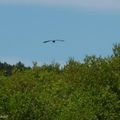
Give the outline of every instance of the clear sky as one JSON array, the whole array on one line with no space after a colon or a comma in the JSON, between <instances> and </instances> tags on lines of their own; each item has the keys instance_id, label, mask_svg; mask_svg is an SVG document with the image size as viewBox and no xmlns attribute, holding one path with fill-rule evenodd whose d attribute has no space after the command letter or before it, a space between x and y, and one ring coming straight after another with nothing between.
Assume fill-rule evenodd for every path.
<instances>
[{"instance_id":1,"label":"clear sky","mask_svg":"<svg viewBox=\"0 0 120 120\"><path fill-rule=\"evenodd\" d=\"M4 62L5 61L11 64L13 64L19 61L23 62L26 65L32 65L32 61L36 61L40 64L45 63L50 63L54 61L64 64L69 58L69 57L73 57L77 60L82 60L87 55L95 55L100 56L98 55L106 56L112 54L112 48L114 43L120 43L120 1L118 0L59 0L61 1L53 0L10 0L6 0L2 1L0 0L0 61ZM64 42L51 43L43 44L42 42L49 39L63 39L66 41Z\"/></svg>"}]
</instances>

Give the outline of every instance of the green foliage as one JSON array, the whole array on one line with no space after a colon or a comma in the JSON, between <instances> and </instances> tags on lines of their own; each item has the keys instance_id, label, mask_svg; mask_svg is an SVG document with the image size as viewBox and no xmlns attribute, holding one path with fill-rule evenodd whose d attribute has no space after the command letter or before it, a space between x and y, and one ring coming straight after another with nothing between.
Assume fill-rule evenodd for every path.
<instances>
[{"instance_id":1,"label":"green foliage","mask_svg":"<svg viewBox=\"0 0 120 120\"><path fill-rule=\"evenodd\" d=\"M53 63L49 65L44 64L44 65L38 67L37 62L33 62L33 68L25 67L23 63L19 62L15 65L12 66L6 63L1 63L0 66L0 119L2 119L2 116L9 116L4 119L9 120L120 120L120 67L119 44L116 44L113 49L113 56L104 58L102 57L90 56L86 56L82 63L71 58L66 64L62 69L58 63ZM11 71L8 75L4 73L5 70Z\"/></svg>"},{"instance_id":2,"label":"green foliage","mask_svg":"<svg viewBox=\"0 0 120 120\"><path fill-rule=\"evenodd\" d=\"M120 57L120 42L119 44L115 44L113 48L113 50L114 56L119 57Z\"/></svg>"}]
</instances>

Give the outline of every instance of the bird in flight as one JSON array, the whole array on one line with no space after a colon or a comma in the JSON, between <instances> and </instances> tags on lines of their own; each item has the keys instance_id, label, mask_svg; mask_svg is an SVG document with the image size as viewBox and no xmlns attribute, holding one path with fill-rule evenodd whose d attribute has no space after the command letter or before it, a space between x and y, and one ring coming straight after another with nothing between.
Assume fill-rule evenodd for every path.
<instances>
[{"instance_id":1,"label":"bird in flight","mask_svg":"<svg viewBox=\"0 0 120 120\"><path fill-rule=\"evenodd\" d=\"M65 41L60 39L56 39L54 40L47 40L42 42L44 43L53 42L54 43L58 41L60 42L64 42Z\"/></svg>"}]
</instances>

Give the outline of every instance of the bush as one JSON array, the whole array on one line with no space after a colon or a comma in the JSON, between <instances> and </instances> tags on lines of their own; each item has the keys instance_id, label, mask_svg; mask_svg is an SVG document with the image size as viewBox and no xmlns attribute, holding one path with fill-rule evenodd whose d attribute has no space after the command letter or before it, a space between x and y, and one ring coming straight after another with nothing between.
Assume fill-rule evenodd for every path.
<instances>
[{"instance_id":1,"label":"bush","mask_svg":"<svg viewBox=\"0 0 120 120\"><path fill-rule=\"evenodd\" d=\"M4 68L0 71L0 116L9 116L5 119L10 120L34 120L32 119L39 120L120 120L120 62L119 49L119 45L115 45L113 49L114 54L105 58L93 56L85 56L84 62L80 63L80 62L73 59L69 59L65 66L61 69L59 63L53 63L49 65L38 66L35 61L32 68L27 68L20 62L14 66L10 75L3 74Z\"/></svg>"}]
</instances>

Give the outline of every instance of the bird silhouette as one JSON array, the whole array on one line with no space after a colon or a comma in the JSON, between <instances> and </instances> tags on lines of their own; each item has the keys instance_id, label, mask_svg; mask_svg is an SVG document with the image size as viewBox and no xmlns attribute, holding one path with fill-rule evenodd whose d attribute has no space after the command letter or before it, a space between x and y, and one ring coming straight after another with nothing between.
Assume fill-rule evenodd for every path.
<instances>
[{"instance_id":1,"label":"bird silhouette","mask_svg":"<svg viewBox=\"0 0 120 120\"><path fill-rule=\"evenodd\" d=\"M64 42L64 40L56 39L54 40L47 40L42 42L45 43L52 42L55 43L56 41L63 42Z\"/></svg>"}]
</instances>

